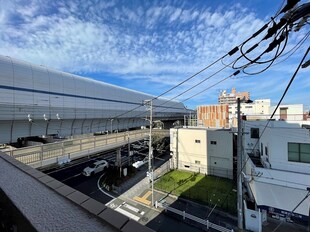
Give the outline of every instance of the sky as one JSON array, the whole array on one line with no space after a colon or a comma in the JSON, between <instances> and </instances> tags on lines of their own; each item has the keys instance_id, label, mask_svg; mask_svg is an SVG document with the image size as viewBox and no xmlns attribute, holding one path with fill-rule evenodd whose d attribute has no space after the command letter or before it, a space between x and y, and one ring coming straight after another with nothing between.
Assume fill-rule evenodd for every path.
<instances>
[{"instance_id":1,"label":"sky","mask_svg":"<svg viewBox=\"0 0 310 232\"><path fill-rule=\"evenodd\" d=\"M55 69L76 74L120 86L155 95L161 94L199 71L240 44L270 20L286 2L282 0L267 1L263 0L198 0L194 1L170 0L151 1L143 0L113 0L109 1L97 0L90 1L86 0L45 1L41 0L0 0L0 54ZM309 31L309 24L297 32L291 32L282 57L279 57L269 69L257 75L248 75L241 73L235 77L219 82L237 70L224 66L237 58L238 54L225 58L200 74L164 95L165 98L183 101L200 92L197 96L184 102L186 106L193 109L198 105L217 104L217 99L221 90L230 91L233 86L239 91L249 91L252 99L271 99L273 106L277 103L291 77L309 46L309 38L293 54L287 53L302 40ZM287 104L304 104L307 111L310 107L309 68L299 71L283 102ZM252 52L253 57L268 45L267 41ZM249 72L261 71L266 66L262 64L253 69L249 68ZM206 79L203 83L181 95L185 90ZM255 44L255 39L244 46L249 47ZM224 67L217 75L209 77ZM243 64L242 58L238 64Z\"/></svg>"}]
</instances>

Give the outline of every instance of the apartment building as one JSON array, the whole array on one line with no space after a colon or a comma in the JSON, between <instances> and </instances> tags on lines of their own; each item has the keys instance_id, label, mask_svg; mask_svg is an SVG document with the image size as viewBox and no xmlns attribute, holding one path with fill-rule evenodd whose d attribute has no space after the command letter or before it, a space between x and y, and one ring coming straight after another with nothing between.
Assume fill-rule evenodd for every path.
<instances>
[{"instance_id":1,"label":"apartment building","mask_svg":"<svg viewBox=\"0 0 310 232\"><path fill-rule=\"evenodd\" d=\"M250 98L250 93L248 92L237 92L235 88L232 88L231 93L227 93L227 91L225 90L221 91L218 98L218 103L222 105L223 104L235 104L237 103L237 99L240 98L242 102L243 101L251 99Z\"/></svg>"}]
</instances>

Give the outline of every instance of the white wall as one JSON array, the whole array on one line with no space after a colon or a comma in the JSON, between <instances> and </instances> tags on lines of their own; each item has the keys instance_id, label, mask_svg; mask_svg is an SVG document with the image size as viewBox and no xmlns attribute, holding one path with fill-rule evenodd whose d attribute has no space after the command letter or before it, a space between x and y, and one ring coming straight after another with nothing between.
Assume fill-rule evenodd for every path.
<instances>
[{"instance_id":1,"label":"white wall","mask_svg":"<svg viewBox=\"0 0 310 232\"><path fill-rule=\"evenodd\" d=\"M262 161L266 161L268 157L271 167L273 169L310 174L310 164L306 163L294 162L288 161L288 142L299 143L310 143L310 134L309 130L301 127L300 124L305 124L310 123L305 121L300 123L295 123L283 121L271 121L266 129L264 133L261 137L257 143L257 139L251 139L250 136L250 127L259 128L261 134L264 128L268 121L257 121L253 122L249 121L244 121L244 130L249 133L249 134L244 134L244 146L245 150L250 149L256 144L258 144L258 148L261 152L261 157ZM267 146L268 155L266 153L266 148ZM263 150L261 150L261 145L263 145Z\"/></svg>"},{"instance_id":2,"label":"white wall","mask_svg":"<svg viewBox=\"0 0 310 232\"><path fill-rule=\"evenodd\" d=\"M198 172L229 178L233 179L233 143L232 134L227 130L214 130L203 128L181 128L177 129L170 129L170 149L173 154L174 168L178 168ZM211 141L216 142L216 144L211 144ZM199 139L200 143L194 142Z\"/></svg>"},{"instance_id":3,"label":"white wall","mask_svg":"<svg viewBox=\"0 0 310 232\"><path fill-rule=\"evenodd\" d=\"M232 133L229 132L231 131L217 130L208 130L207 133L207 145L208 163L210 168L217 168L231 170L232 173L233 167L233 142ZM216 142L216 144L211 144L211 140Z\"/></svg>"},{"instance_id":4,"label":"white wall","mask_svg":"<svg viewBox=\"0 0 310 232\"><path fill-rule=\"evenodd\" d=\"M276 112L274 117L275 119L279 119L280 117L280 108L287 108L287 119L288 121L293 120L293 121L298 120L303 120L303 116L304 110L303 104L294 104L290 105L280 105ZM272 112L274 111L275 107L276 106L272 106L270 110Z\"/></svg>"}]
</instances>

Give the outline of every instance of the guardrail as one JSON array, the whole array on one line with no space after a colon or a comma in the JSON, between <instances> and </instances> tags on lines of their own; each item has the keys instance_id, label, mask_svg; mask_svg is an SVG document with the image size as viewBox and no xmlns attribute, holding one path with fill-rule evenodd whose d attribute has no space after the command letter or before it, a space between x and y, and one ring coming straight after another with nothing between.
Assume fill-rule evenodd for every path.
<instances>
[{"instance_id":1,"label":"guardrail","mask_svg":"<svg viewBox=\"0 0 310 232\"><path fill-rule=\"evenodd\" d=\"M162 208L166 211L165 212L169 211L179 215L183 217L183 221L184 220L187 218L194 221L204 225L208 228L207 229L211 228L221 232L234 232L234 230L232 229L228 229L226 228L213 223L208 220L202 219L200 218L187 213L185 211L181 211L172 207L169 207L169 205L165 203L157 202L156 200L155 205L156 209L158 207Z\"/></svg>"},{"instance_id":2,"label":"guardrail","mask_svg":"<svg viewBox=\"0 0 310 232\"><path fill-rule=\"evenodd\" d=\"M91 152L96 151L100 151L101 148L108 147L113 147L113 145L117 145L117 146L125 144L129 142L133 142L144 138L148 136L148 130L138 130L134 131L130 131L106 135L75 139L62 141L49 144L27 147L14 150L6 151L5 153L26 164L30 164L41 163L41 165L36 166L43 166L42 161L54 158L57 163L57 159L61 157L65 157L69 159L75 156L73 154L83 153L83 155L87 155Z\"/></svg>"}]
</instances>

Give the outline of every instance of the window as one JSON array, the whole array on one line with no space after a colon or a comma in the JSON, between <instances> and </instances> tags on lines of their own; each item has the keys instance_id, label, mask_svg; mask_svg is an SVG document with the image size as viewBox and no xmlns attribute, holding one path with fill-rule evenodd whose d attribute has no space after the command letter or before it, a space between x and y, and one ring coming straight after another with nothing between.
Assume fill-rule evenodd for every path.
<instances>
[{"instance_id":1,"label":"window","mask_svg":"<svg viewBox=\"0 0 310 232\"><path fill-rule=\"evenodd\" d=\"M251 128L251 138L259 138L259 128Z\"/></svg>"},{"instance_id":2,"label":"window","mask_svg":"<svg viewBox=\"0 0 310 232\"><path fill-rule=\"evenodd\" d=\"M200 161L195 160L195 164L200 164Z\"/></svg>"},{"instance_id":3,"label":"window","mask_svg":"<svg viewBox=\"0 0 310 232\"><path fill-rule=\"evenodd\" d=\"M215 141L211 141L212 146L213 145L216 145L218 143Z\"/></svg>"},{"instance_id":4,"label":"window","mask_svg":"<svg viewBox=\"0 0 310 232\"><path fill-rule=\"evenodd\" d=\"M184 165L185 168L190 168L190 166L188 165Z\"/></svg>"},{"instance_id":5,"label":"window","mask_svg":"<svg viewBox=\"0 0 310 232\"><path fill-rule=\"evenodd\" d=\"M252 106L245 106L245 108L252 108Z\"/></svg>"},{"instance_id":6,"label":"window","mask_svg":"<svg viewBox=\"0 0 310 232\"><path fill-rule=\"evenodd\" d=\"M200 143L202 141L198 140L195 140L195 143Z\"/></svg>"},{"instance_id":7,"label":"window","mask_svg":"<svg viewBox=\"0 0 310 232\"><path fill-rule=\"evenodd\" d=\"M296 143L288 143L288 161L310 163L310 144Z\"/></svg>"}]
</instances>

